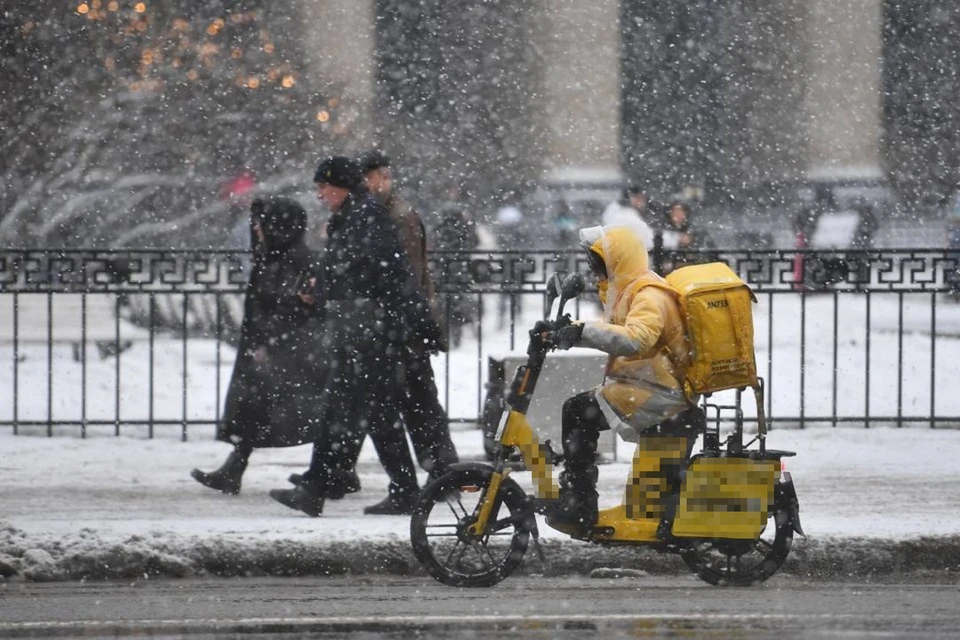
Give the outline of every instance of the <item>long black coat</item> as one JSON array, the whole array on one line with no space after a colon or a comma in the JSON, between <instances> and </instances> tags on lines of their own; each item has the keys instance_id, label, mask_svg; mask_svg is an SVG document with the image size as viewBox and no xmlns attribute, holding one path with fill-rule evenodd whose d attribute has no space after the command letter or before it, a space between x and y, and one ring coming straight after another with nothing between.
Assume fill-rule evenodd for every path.
<instances>
[{"instance_id":1,"label":"long black coat","mask_svg":"<svg viewBox=\"0 0 960 640\"><path fill-rule=\"evenodd\" d=\"M318 399L322 391L324 364L318 360L317 346L321 325L312 307L305 304L297 297L297 291L314 270L314 257L304 242L305 216L296 211L292 217L271 215L283 210L283 204L272 200L263 211L261 225L266 235L266 246L256 246L244 304L244 316L236 360L227 393L223 417L218 427L217 439L232 442L242 439L257 448L291 446L313 441L317 431ZM267 357L258 363L253 354L264 348Z\"/></svg>"},{"instance_id":2,"label":"long black coat","mask_svg":"<svg viewBox=\"0 0 960 640\"><path fill-rule=\"evenodd\" d=\"M355 461L364 431L373 434L381 460L391 479L391 491L406 491L417 484L403 432L397 430L405 373L405 349L418 342L428 349L436 347L441 337L421 286L414 274L400 241L398 230L385 207L362 187L350 194L327 224L328 237L324 247L317 279L316 297L324 319L323 352L330 364L321 403L321 427L309 474L322 482L328 470Z\"/></svg>"}]
</instances>

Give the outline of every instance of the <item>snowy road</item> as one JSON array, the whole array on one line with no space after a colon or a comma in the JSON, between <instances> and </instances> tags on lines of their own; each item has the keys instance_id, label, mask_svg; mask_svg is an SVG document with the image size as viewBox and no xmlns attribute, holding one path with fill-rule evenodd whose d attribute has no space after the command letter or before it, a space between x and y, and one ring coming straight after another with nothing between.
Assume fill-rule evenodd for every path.
<instances>
[{"instance_id":1,"label":"snowy road","mask_svg":"<svg viewBox=\"0 0 960 640\"><path fill-rule=\"evenodd\" d=\"M809 583L779 575L765 585L747 590L713 588L688 577L662 578L511 579L492 589L452 589L424 577L264 579L37 584L10 584L0 588L0 633L3 637L64 635L109 636L202 634L206 637L233 637L236 633L307 634L329 638L348 637L437 638L466 633L468 637L561 638L585 637L786 638L926 638L949 637L960 627L960 612L956 607L957 585L948 583L917 584Z\"/></svg>"}]
</instances>

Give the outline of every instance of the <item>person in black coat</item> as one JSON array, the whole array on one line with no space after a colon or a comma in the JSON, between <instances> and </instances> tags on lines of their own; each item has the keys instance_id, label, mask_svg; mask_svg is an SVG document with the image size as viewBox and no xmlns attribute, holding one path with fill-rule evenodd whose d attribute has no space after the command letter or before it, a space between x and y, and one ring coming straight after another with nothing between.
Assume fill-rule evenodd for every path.
<instances>
[{"instance_id":1,"label":"person in black coat","mask_svg":"<svg viewBox=\"0 0 960 640\"><path fill-rule=\"evenodd\" d=\"M286 197L254 201L251 206L251 228L253 260L244 303L244 315L234 368L228 388L223 415L216 434L218 440L233 444L234 448L221 468L210 473L195 469L190 474L201 484L224 493L237 494L251 453L256 448L294 446L313 440L316 433L316 405L321 389L316 382L317 355L314 343L319 326L313 308L297 298L298 285L308 280L313 267L313 257L305 242L307 214L300 204Z\"/></svg>"},{"instance_id":2,"label":"person in black coat","mask_svg":"<svg viewBox=\"0 0 960 640\"><path fill-rule=\"evenodd\" d=\"M409 342L418 341L430 350L441 343L440 331L401 245L398 231L385 207L363 185L359 163L338 155L321 162L314 177L319 197L332 212L315 284L315 301L324 320L324 355L330 367L323 393L320 430L314 444L310 467L294 489L274 489L269 494L280 503L315 517L322 513L329 477L357 445L362 428L369 432L390 480L389 493L378 513L409 513L419 493L416 473L398 414L404 379L401 351Z\"/></svg>"},{"instance_id":3,"label":"person in black coat","mask_svg":"<svg viewBox=\"0 0 960 640\"><path fill-rule=\"evenodd\" d=\"M440 402L429 352L421 341L414 340L400 348L404 378L399 410L407 429L417 460L432 480L444 473L450 464L458 462L456 450L451 438L447 415ZM416 280L431 306L434 319L442 326L433 298L434 289L428 266L426 230L418 212L399 196L394 188L390 157L376 149L367 152L358 159L367 189L384 205L399 233L399 238ZM336 477L344 477L353 471L363 437L362 432L357 439L348 441L356 444L352 453L345 451L339 460L344 468L336 468ZM386 435L393 440L376 448L391 454L406 449L406 441L399 430L389 430ZM367 514L392 513L397 505L390 499L364 509ZM328 484L327 498L331 498ZM295 484L300 480L293 478Z\"/></svg>"}]
</instances>

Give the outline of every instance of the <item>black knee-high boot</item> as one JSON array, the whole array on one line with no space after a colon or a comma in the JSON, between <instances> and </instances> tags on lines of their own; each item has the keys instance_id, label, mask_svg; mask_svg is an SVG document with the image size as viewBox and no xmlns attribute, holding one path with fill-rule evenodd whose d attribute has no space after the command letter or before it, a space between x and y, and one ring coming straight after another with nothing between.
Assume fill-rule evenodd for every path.
<instances>
[{"instance_id":1,"label":"black knee-high boot","mask_svg":"<svg viewBox=\"0 0 960 640\"><path fill-rule=\"evenodd\" d=\"M560 481L560 503L552 518L567 523L589 526L596 522L598 511L598 494L596 488L598 469L596 465L596 455L600 430L608 427L591 392L569 398L564 404L562 415L562 436L565 462Z\"/></svg>"},{"instance_id":2,"label":"black knee-high boot","mask_svg":"<svg viewBox=\"0 0 960 640\"><path fill-rule=\"evenodd\" d=\"M580 429L574 429L565 434L564 441L565 458L564 469L560 477L560 509L556 515L557 519L586 526L595 524L598 514L598 494L596 487L598 476L598 469L596 465L596 451L599 432Z\"/></svg>"},{"instance_id":3,"label":"black knee-high boot","mask_svg":"<svg viewBox=\"0 0 960 640\"><path fill-rule=\"evenodd\" d=\"M203 485L226 494L237 495L240 491L242 477L247 466L249 457L253 451L252 447L242 441L235 445L234 449L220 468L212 472L204 472L198 469L193 469L190 474L194 479Z\"/></svg>"}]
</instances>

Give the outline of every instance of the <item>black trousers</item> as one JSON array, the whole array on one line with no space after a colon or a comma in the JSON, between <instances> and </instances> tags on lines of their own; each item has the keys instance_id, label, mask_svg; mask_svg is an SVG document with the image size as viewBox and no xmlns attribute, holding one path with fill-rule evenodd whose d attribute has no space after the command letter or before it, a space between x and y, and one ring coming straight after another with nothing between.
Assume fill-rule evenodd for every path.
<instances>
[{"instance_id":1,"label":"black trousers","mask_svg":"<svg viewBox=\"0 0 960 640\"><path fill-rule=\"evenodd\" d=\"M595 391L587 391L567 399L562 407L562 442L565 460L562 484L571 489L583 498L596 500L596 483L598 475L596 460L599 432L610 428L595 397Z\"/></svg>"},{"instance_id":2,"label":"black trousers","mask_svg":"<svg viewBox=\"0 0 960 640\"><path fill-rule=\"evenodd\" d=\"M433 477L439 476L452 464L458 462L458 456L451 438L447 415L440 403L430 356L426 351L406 348L402 350L403 371L396 397L398 413L407 427L419 465ZM407 441L402 428L372 430L368 431L383 465L387 466L384 456L390 457L394 451L408 451ZM352 469L356 462L365 434L361 432L349 441L350 451L343 456L340 462L344 469Z\"/></svg>"},{"instance_id":3,"label":"black trousers","mask_svg":"<svg viewBox=\"0 0 960 640\"><path fill-rule=\"evenodd\" d=\"M413 462L399 418L400 410L399 401L402 395L403 367L397 366L397 355L385 350L373 351L359 351L339 349L333 359L321 401L320 435L314 445L311 463L306 479L322 488L333 469L353 468L365 434L371 435L379 457L390 480L390 494L395 495L415 493L419 490Z\"/></svg>"},{"instance_id":4,"label":"black trousers","mask_svg":"<svg viewBox=\"0 0 960 640\"><path fill-rule=\"evenodd\" d=\"M434 373L429 353L424 350L417 350L406 348L404 352L404 371L403 388L399 398L400 412L409 433L419 465L434 477L443 473L449 465L458 462L458 457L450 435L448 417L440 402Z\"/></svg>"}]
</instances>

